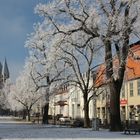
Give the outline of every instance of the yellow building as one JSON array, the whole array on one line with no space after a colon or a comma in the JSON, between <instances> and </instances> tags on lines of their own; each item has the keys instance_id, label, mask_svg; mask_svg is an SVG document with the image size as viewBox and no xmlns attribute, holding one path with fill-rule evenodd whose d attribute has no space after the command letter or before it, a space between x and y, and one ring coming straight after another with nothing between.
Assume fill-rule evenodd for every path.
<instances>
[{"instance_id":1,"label":"yellow building","mask_svg":"<svg viewBox=\"0 0 140 140\"><path fill-rule=\"evenodd\" d=\"M135 120L139 120L140 122L140 77L139 79L129 80L131 81L124 82L124 84L122 88L120 103L121 109L121 115L122 121L127 120L131 120L129 119Z\"/></svg>"},{"instance_id":2,"label":"yellow building","mask_svg":"<svg viewBox=\"0 0 140 140\"><path fill-rule=\"evenodd\" d=\"M126 68L123 85L122 86L120 100L120 110L121 118L122 122L125 122L127 120L129 120L140 121L140 60L135 60L132 56L128 56L126 67ZM97 102L97 117L101 119L103 123L109 123L110 118L109 120L110 103L109 101L110 97L108 87L107 89L107 86L105 87L106 91L98 97ZM131 50L135 56L139 56L140 54L140 42L137 43L132 46L131 45ZM115 62L117 66L117 61L115 61Z\"/></svg>"}]
</instances>

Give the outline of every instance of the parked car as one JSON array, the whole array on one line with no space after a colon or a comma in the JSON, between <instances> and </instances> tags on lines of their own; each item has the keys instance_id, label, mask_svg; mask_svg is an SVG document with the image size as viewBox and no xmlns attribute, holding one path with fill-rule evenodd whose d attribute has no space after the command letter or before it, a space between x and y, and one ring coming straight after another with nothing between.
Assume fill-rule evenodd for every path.
<instances>
[{"instance_id":1,"label":"parked car","mask_svg":"<svg viewBox=\"0 0 140 140\"><path fill-rule=\"evenodd\" d=\"M55 117L58 122L60 118L63 117L63 114L57 114Z\"/></svg>"},{"instance_id":2,"label":"parked car","mask_svg":"<svg viewBox=\"0 0 140 140\"><path fill-rule=\"evenodd\" d=\"M84 120L81 118L75 118L77 119L73 120L71 126L74 127L84 127Z\"/></svg>"},{"instance_id":3,"label":"parked car","mask_svg":"<svg viewBox=\"0 0 140 140\"><path fill-rule=\"evenodd\" d=\"M61 122L70 122L70 118L68 117L60 117L59 120Z\"/></svg>"}]
</instances>

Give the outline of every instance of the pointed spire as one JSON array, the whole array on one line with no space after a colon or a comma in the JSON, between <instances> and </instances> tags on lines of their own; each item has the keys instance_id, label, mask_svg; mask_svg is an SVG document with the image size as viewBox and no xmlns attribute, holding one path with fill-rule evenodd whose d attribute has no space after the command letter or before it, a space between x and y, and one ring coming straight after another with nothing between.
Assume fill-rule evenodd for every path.
<instances>
[{"instance_id":1,"label":"pointed spire","mask_svg":"<svg viewBox=\"0 0 140 140\"><path fill-rule=\"evenodd\" d=\"M6 57L4 62L3 69L3 79L5 80L9 78L9 71L6 59Z\"/></svg>"},{"instance_id":2,"label":"pointed spire","mask_svg":"<svg viewBox=\"0 0 140 140\"><path fill-rule=\"evenodd\" d=\"M0 78L2 75L2 65L0 61Z\"/></svg>"}]
</instances>

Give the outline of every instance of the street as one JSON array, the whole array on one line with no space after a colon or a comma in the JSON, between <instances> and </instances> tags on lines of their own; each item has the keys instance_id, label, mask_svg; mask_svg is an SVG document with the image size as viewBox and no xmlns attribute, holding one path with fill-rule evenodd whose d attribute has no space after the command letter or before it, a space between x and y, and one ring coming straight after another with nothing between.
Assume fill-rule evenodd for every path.
<instances>
[{"instance_id":1,"label":"street","mask_svg":"<svg viewBox=\"0 0 140 140\"><path fill-rule=\"evenodd\" d=\"M29 124L22 122L18 122L14 121L9 118L2 118L1 116L0 121L0 139L5 140L16 140L20 139L29 140L41 140L46 139L53 140L55 139L60 140L58 139L65 140L69 140L73 139L80 140L96 140L109 139L111 140L115 138L115 140L119 140L121 139L126 140L130 139L129 140L133 139L134 140L138 140L140 139L140 135L124 135L123 132L109 132L108 130L92 131L91 129L79 128L70 128L59 126L48 125L34 124Z\"/></svg>"}]
</instances>

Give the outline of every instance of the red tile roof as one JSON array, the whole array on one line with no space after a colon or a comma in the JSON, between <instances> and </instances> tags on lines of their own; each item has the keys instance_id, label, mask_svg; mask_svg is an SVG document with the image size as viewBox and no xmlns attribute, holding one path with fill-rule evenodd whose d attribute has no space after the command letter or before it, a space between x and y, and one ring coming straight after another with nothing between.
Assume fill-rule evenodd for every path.
<instances>
[{"instance_id":1,"label":"red tile roof","mask_svg":"<svg viewBox=\"0 0 140 140\"><path fill-rule=\"evenodd\" d=\"M125 80L132 80L133 79L140 78L140 60L135 60L132 56L128 56L126 68L125 76ZM130 49L133 53L135 54L133 55L140 56L140 45L136 45L130 48L132 49Z\"/></svg>"},{"instance_id":2,"label":"red tile roof","mask_svg":"<svg viewBox=\"0 0 140 140\"><path fill-rule=\"evenodd\" d=\"M138 78L140 78L140 60L136 60L131 56L133 55L129 55L127 59L126 68L124 79L126 80L130 80ZM106 73L105 70L105 64L101 64L98 69L95 85L98 86L103 85L101 84L107 83L107 81L105 73ZM133 54L140 57L140 42L137 44L131 45L130 50L131 52L132 50ZM114 60L113 64L114 63L113 67L114 73L118 74L117 73L118 67L118 58L117 60L114 56Z\"/></svg>"}]
</instances>

